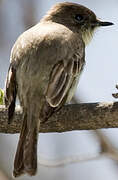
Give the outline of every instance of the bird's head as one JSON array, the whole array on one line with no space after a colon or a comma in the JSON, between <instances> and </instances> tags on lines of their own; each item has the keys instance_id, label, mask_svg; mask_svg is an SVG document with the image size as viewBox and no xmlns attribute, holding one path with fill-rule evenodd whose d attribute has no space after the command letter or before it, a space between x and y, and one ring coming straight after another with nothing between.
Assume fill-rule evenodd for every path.
<instances>
[{"instance_id":1,"label":"bird's head","mask_svg":"<svg viewBox=\"0 0 118 180\"><path fill-rule=\"evenodd\" d=\"M62 24L66 26L72 30L76 32L78 32L82 34L83 41L85 42L85 45L89 43L92 38L94 32L96 28L102 26L106 26L113 25L113 23L109 22L105 22L98 20L94 12L93 12L89 9L81 5L75 3L65 2L63 3L59 3L52 7L51 10L49 10L47 14L43 19L45 21L50 21Z\"/></svg>"}]
</instances>

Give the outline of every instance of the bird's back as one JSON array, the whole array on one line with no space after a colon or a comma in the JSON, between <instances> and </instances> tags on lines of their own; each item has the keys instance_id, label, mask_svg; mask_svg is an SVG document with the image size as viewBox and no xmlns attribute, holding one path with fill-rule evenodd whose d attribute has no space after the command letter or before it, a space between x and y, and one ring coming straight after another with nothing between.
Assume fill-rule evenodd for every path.
<instances>
[{"instance_id":1,"label":"bird's back","mask_svg":"<svg viewBox=\"0 0 118 180\"><path fill-rule=\"evenodd\" d=\"M27 87L31 79L33 83L32 86L36 86L37 88L46 89L45 84L48 83L51 71L54 65L55 64L60 61L63 60L66 62L73 57L73 55L77 52L75 51L81 52L83 57L83 53L84 49L83 43L80 43L81 39L81 38L80 34L75 33L68 28L63 25L56 23L40 23L38 24L27 31L24 32L18 39L13 47L11 54L11 62L15 62L14 63L17 67L16 77L19 88L22 89L22 86ZM38 78L41 77L43 78Z\"/></svg>"}]
</instances>

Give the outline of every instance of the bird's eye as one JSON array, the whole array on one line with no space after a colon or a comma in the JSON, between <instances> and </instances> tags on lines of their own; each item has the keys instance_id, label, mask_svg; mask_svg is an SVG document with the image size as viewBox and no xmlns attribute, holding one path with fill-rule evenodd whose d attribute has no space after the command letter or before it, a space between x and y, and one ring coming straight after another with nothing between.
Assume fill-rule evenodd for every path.
<instances>
[{"instance_id":1,"label":"bird's eye","mask_svg":"<svg viewBox=\"0 0 118 180\"><path fill-rule=\"evenodd\" d=\"M75 16L75 18L78 22L82 22L84 18L83 17L82 15L78 14Z\"/></svg>"}]
</instances>

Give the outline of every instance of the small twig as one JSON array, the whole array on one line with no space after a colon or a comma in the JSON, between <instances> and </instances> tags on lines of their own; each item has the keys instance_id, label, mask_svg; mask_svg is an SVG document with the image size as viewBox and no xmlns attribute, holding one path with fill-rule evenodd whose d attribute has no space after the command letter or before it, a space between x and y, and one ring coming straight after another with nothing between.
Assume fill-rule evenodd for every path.
<instances>
[{"instance_id":1,"label":"small twig","mask_svg":"<svg viewBox=\"0 0 118 180\"><path fill-rule=\"evenodd\" d=\"M0 180L10 180L3 171L0 170Z\"/></svg>"},{"instance_id":2,"label":"small twig","mask_svg":"<svg viewBox=\"0 0 118 180\"><path fill-rule=\"evenodd\" d=\"M99 138L99 141L101 145L101 154L106 155L110 158L116 161L118 161L118 150L112 143L108 137L100 131L99 130L95 130L97 131L94 133L96 133L98 138Z\"/></svg>"},{"instance_id":3,"label":"small twig","mask_svg":"<svg viewBox=\"0 0 118 180\"><path fill-rule=\"evenodd\" d=\"M93 155L89 154L85 155L86 154L82 155L80 153L80 155L65 157L57 159L51 159L39 158L39 165L41 165L49 167L54 167L63 166L74 163L79 163L88 161L93 160L95 160L101 157L101 155L97 153L98 154L91 154Z\"/></svg>"}]
</instances>

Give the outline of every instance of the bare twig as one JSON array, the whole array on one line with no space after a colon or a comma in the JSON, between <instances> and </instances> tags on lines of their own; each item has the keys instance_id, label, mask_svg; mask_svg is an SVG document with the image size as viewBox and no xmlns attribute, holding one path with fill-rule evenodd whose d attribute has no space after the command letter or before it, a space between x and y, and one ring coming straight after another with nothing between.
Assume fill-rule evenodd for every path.
<instances>
[{"instance_id":1,"label":"bare twig","mask_svg":"<svg viewBox=\"0 0 118 180\"><path fill-rule=\"evenodd\" d=\"M0 170L0 180L10 180L3 171Z\"/></svg>"},{"instance_id":2,"label":"bare twig","mask_svg":"<svg viewBox=\"0 0 118 180\"><path fill-rule=\"evenodd\" d=\"M74 163L79 163L93 160L97 160L97 159L101 158L101 155L97 153L93 153L95 154L81 154L73 156L65 157L57 159L47 159L39 158L39 165L50 167L54 167L63 166Z\"/></svg>"},{"instance_id":3,"label":"bare twig","mask_svg":"<svg viewBox=\"0 0 118 180\"><path fill-rule=\"evenodd\" d=\"M36 13L35 8L35 3L31 0L28 1L28 4L27 1L22 0L20 1L21 5L23 11L22 12L23 21L26 29L30 28L31 27L35 24L36 24L36 21L35 14L36 16L35 11Z\"/></svg>"},{"instance_id":4,"label":"bare twig","mask_svg":"<svg viewBox=\"0 0 118 180\"><path fill-rule=\"evenodd\" d=\"M114 146L110 140L105 134L98 130L96 130L97 138L98 136L101 146L101 154L106 155L110 158L116 161L118 161L118 149Z\"/></svg>"},{"instance_id":5,"label":"bare twig","mask_svg":"<svg viewBox=\"0 0 118 180\"><path fill-rule=\"evenodd\" d=\"M104 128L114 128L118 127L118 102L113 102L115 103L89 103L77 104L69 105L62 107L62 109L57 112L50 118L49 118L47 122L43 123L41 123L41 126L39 131L44 133L49 132L63 132L75 130L92 130ZM0 106L0 132L5 133L17 133L20 131L21 125L21 111L17 108L16 111L15 116L13 121L9 126L7 123L7 111L5 107L4 106Z\"/></svg>"}]
</instances>

